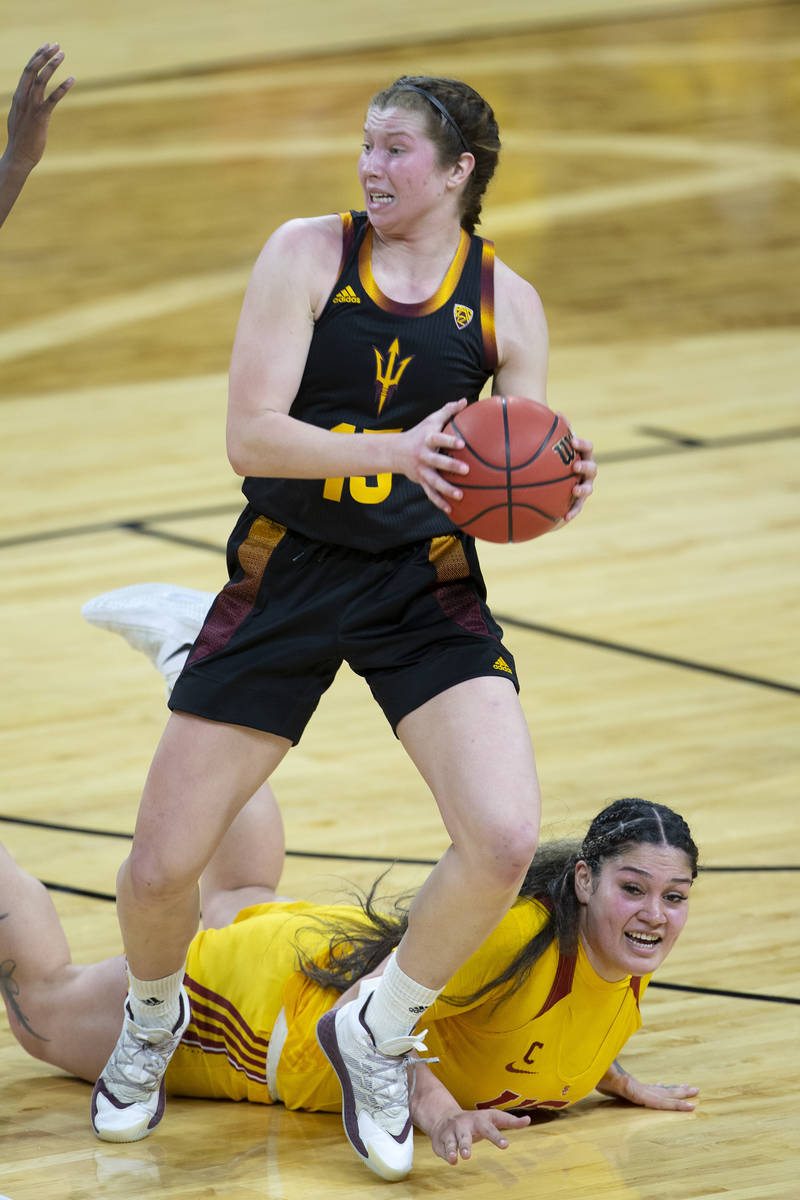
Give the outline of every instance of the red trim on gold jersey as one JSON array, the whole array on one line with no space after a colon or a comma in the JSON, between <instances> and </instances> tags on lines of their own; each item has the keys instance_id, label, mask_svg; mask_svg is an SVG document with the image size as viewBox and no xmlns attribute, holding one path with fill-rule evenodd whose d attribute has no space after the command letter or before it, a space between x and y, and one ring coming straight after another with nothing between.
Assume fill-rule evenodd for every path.
<instances>
[{"instance_id":1,"label":"red trim on gold jersey","mask_svg":"<svg viewBox=\"0 0 800 1200\"><path fill-rule=\"evenodd\" d=\"M191 1001L191 1021L182 1038L182 1044L201 1049L205 1054L224 1055L230 1065L250 1079L262 1084L266 1083L266 1058L268 1040L256 1034L241 1014L229 1000L185 975L184 982Z\"/></svg>"}]
</instances>

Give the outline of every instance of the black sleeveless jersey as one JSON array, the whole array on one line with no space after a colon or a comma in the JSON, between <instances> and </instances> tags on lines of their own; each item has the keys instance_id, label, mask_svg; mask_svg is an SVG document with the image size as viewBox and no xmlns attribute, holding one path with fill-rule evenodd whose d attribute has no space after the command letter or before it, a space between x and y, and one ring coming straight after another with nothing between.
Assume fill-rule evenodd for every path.
<instances>
[{"instance_id":1,"label":"black sleeveless jersey","mask_svg":"<svg viewBox=\"0 0 800 1200\"><path fill-rule=\"evenodd\" d=\"M372 229L364 213L340 213L343 227L343 254L338 278L315 326L301 384L289 415L328 430L363 433L407 430L447 402L466 396L472 403L497 366L494 324L494 252L492 243L462 231L458 250L439 289L427 301L411 304L399 303L382 294L371 271ZM374 552L454 531L453 522L427 499L422 488L403 475L383 475L319 480L247 477L242 488L254 510L310 538Z\"/></svg>"}]
</instances>

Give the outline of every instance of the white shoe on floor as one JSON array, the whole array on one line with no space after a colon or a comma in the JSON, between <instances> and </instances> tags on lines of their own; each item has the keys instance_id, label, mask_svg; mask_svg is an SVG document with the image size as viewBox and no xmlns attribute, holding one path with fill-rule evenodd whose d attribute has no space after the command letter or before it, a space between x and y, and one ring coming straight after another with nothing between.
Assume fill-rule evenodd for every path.
<instances>
[{"instance_id":1,"label":"white shoe on floor","mask_svg":"<svg viewBox=\"0 0 800 1200\"><path fill-rule=\"evenodd\" d=\"M120 588L95 597L84 604L81 611L84 618L97 627L118 633L134 648L144 653L164 677L169 695L204 621L216 594L162 583L142 583Z\"/></svg>"},{"instance_id":2,"label":"white shoe on floor","mask_svg":"<svg viewBox=\"0 0 800 1200\"><path fill-rule=\"evenodd\" d=\"M317 1023L317 1041L337 1074L342 1090L342 1116L345 1132L353 1148L369 1168L383 1178L392 1181L405 1178L413 1166L413 1127L409 1110L408 1064L412 1051L425 1051L424 1033L396 1039L383 1046L391 1055L378 1050L363 1015L370 998L365 1000L360 996L339 1008L328 1012Z\"/></svg>"},{"instance_id":3,"label":"white shoe on floor","mask_svg":"<svg viewBox=\"0 0 800 1200\"><path fill-rule=\"evenodd\" d=\"M185 989L181 988L179 1017L173 1029L148 1028L134 1023L128 1000L126 1002L123 1029L109 1059L93 1089L91 1107L92 1125L97 1136L103 1140L116 1143L137 1141L147 1136L162 1118L165 1105L164 1077L170 1060L176 1049L190 1020L190 1003Z\"/></svg>"}]
</instances>

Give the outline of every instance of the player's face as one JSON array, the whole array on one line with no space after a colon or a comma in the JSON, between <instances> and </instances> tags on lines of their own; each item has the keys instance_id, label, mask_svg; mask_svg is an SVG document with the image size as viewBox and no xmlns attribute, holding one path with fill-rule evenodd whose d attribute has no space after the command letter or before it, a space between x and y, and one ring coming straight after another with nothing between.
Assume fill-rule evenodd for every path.
<instances>
[{"instance_id":1,"label":"player's face","mask_svg":"<svg viewBox=\"0 0 800 1200\"><path fill-rule=\"evenodd\" d=\"M364 193L366 210L372 224L379 231L411 226L429 212L441 205L451 190L448 180L453 172L438 165L436 148L428 136L423 115L403 108L369 109L365 125L362 151L359 161L359 179Z\"/></svg>"},{"instance_id":2,"label":"player's face","mask_svg":"<svg viewBox=\"0 0 800 1200\"><path fill-rule=\"evenodd\" d=\"M643 844L627 850L621 857L604 860L596 880L585 863L579 862L576 871L576 893L580 902L580 935L589 960L599 975L610 982L627 976L651 973L664 961L682 930L688 915L688 899L692 881L690 864L684 852L672 847Z\"/></svg>"}]
</instances>

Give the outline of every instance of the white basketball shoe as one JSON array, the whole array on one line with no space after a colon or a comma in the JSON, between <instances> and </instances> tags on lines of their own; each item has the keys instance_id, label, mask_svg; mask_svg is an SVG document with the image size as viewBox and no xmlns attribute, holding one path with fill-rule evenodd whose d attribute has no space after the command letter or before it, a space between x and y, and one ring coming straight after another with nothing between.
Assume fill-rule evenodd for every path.
<instances>
[{"instance_id":1,"label":"white basketball shoe","mask_svg":"<svg viewBox=\"0 0 800 1200\"><path fill-rule=\"evenodd\" d=\"M168 697L181 671L216 594L160 583L142 583L123 587L97 596L83 604L82 615L91 624L120 634L135 649L143 652L164 677Z\"/></svg>"},{"instance_id":2,"label":"white basketball shoe","mask_svg":"<svg viewBox=\"0 0 800 1200\"><path fill-rule=\"evenodd\" d=\"M165 1105L164 1077L171 1058L180 1042L190 1019L190 1003L185 989L181 988L179 999L180 1006L178 1019L173 1029L150 1028L139 1025L133 1020L130 1004L126 1001L123 1028L113 1051L93 1089L91 1107L91 1117L94 1131L101 1140L112 1142L132 1142L146 1137L162 1119Z\"/></svg>"},{"instance_id":3,"label":"white basketball shoe","mask_svg":"<svg viewBox=\"0 0 800 1200\"><path fill-rule=\"evenodd\" d=\"M394 1039L378 1048L363 1016L370 997L365 1000L360 996L337 1009L327 1012L317 1023L317 1041L337 1074L342 1091L342 1116L345 1132L353 1148L369 1168L386 1180L399 1180L407 1176L413 1166L413 1126L409 1109L408 1069L412 1051L425 1052L424 1033Z\"/></svg>"}]
</instances>

